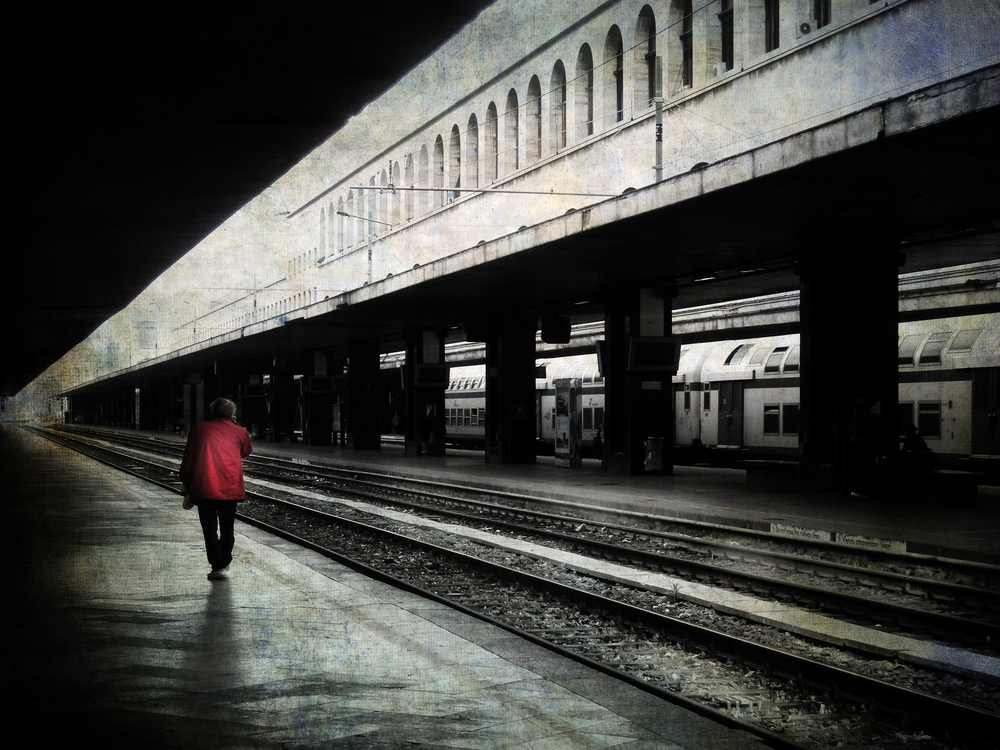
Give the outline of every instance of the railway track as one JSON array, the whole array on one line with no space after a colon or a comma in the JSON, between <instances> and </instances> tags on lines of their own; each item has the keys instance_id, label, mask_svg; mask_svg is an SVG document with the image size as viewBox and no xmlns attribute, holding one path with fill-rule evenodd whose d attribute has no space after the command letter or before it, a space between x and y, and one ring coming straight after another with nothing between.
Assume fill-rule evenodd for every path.
<instances>
[{"instance_id":1,"label":"railway track","mask_svg":"<svg viewBox=\"0 0 1000 750\"><path fill-rule=\"evenodd\" d=\"M501 535L497 518L481 518L491 501L431 494L397 482L374 498L356 471L332 476L315 466L268 462L266 479L253 479L258 468L248 467L248 481L268 484L272 488L243 507L248 519L314 547L334 547L327 554L421 589L573 655L700 710L721 713L778 745L817 746L836 736L848 746L864 737L882 747L948 747L988 745L1000 726L997 686L981 679L896 664L884 658L813 643L760 625L750 638L745 618L685 601L679 589L653 591L636 582L608 581L525 552L454 533L454 527L488 523L491 536L532 536L534 547L553 545L553 533L560 542L594 557L594 546L562 531L545 531L547 542L540 542L538 525L572 526L575 535L595 521L523 508L525 501L509 502L504 514L517 517ZM616 557L615 566L663 568L663 561L631 546L602 540L602 555ZM138 450L125 459L126 468L141 475L160 474L159 482L177 489L175 456L147 465ZM980 567L971 571L933 571L934 577L962 578L961 591L995 596L995 589L971 587L968 579L988 580L996 572ZM932 590L934 599L947 601L942 583L927 578L929 561L922 561L921 587ZM344 497L348 483L355 501L331 503L330 496ZM636 529L620 525L616 532L637 537ZM388 502L398 507L391 515L384 511ZM503 581L503 586L484 583L483 579ZM443 495L462 495L454 487ZM881 680L870 672L887 672Z\"/></svg>"},{"instance_id":2,"label":"railway track","mask_svg":"<svg viewBox=\"0 0 1000 750\"><path fill-rule=\"evenodd\" d=\"M638 530L621 524L621 514L607 513L607 521L593 523L562 513L515 507L508 496L461 498L451 494L445 495L426 486L394 482L389 490L387 476L361 477L356 473L311 468L307 470L280 463L277 478L406 509L430 517L446 518L461 524L497 529L524 538L528 536L603 559L618 560L706 584L738 591L761 592L770 597L825 612L838 611L882 628L894 623L897 631L941 638L992 653L1000 631L1000 582L978 567L974 572L979 583L993 588L948 582L894 572L900 563L883 564L882 569L813 558L787 551L746 548L738 540L708 541L691 538L691 528L685 534ZM856 595L858 588L874 593L867 596Z\"/></svg>"}]
</instances>

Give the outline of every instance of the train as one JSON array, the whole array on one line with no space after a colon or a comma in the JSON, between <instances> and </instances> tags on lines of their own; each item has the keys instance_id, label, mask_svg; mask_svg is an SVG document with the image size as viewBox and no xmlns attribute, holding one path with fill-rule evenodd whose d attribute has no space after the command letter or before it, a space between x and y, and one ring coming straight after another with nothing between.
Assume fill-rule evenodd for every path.
<instances>
[{"instance_id":1,"label":"train","mask_svg":"<svg viewBox=\"0 0 1000 750\"><path fill-rule=\"evenodd\" d=\"M725 457L795 457L799 449L800 340L798 334L682 345L678 371L672 378L675 421L674 442L681 460L689 454L712 455L712 462L725 463ZM898 412L900 435L912 424L936 456L944 459L997 458L1000 453L1000 316L985 314L900 323L898 343L899 387ZM535 380L536 434L539 453L550 452L555 440L556 408L555 381L570 378L578 382L582 426L581 455L597 457L604 418L604 383L596 354L538 360L546 375ZM446 439L451 446L479 449L484 445L485 411L485 374L483 366L453 366L445 395ZM864 340L859 340L852 356L865 357Z\"/></svg>"}]
</instances>

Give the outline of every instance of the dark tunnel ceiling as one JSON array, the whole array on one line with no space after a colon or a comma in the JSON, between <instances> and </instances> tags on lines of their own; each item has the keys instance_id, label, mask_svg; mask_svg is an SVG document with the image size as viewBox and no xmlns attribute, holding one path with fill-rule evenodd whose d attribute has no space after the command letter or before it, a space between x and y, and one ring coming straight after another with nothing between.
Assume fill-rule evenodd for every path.
<instances>
[{"instance_id":1,"label":"dark tunnel ceiling","mask_svg":"<svg viewBox=\"0 0 1000 750\"><path fill-rule=\"evenodd\" d=\"M151 23L127 6L58 11L58 29L38 17L28 20L28 28L45 28L44 55L47 65L13 78L15 159L22 165L15 202L21 236L5 253L9 314L5 316L2 396L15 393L139 293L167 267L471 19L488 3L459 1L435 3L433 15L410 3L370 11L353 6L239 6L239 13L175 6ZM824 174L807 168L741 192L742 201L698 204L698 221L685 222L687 235L672 238L690 257L704 259L709 241L721 271L738 244L746 250L743 220L773 219L773 235L763 234L759 257L780 257L804 237L824 237L832 224L851 224L892 209L913 232L952 232L995 219L998 172L995 110L964 125L936 129L908 141L898 153L870 162L866 153L852 155ZM514 289L527 277L542 290L580 247L564 245L543 259L530 255L506 269ZM628 235L643 242L665 236L684 212L665 212L635 222ZM614 232L581 239L582 245L615 242ZM387 309L408 302L404 295L385 301ZM902 186L906 197L894 205L889 198ZM718 222L713 211L728 212L728 222ZM779 209L772 216L760 213L761 205ZM726 236L704 236L705 226ZM981 241L969 258L982 256ZM605 271L597 264L588 273L599 275ZM824 212L837 209L835 223Z\"/></svg>"},{"instance_id":2,"label":"dark tunnel ceiling","mask_svg":"<svg viewBox=\"0 0 1000 750\"><path fill-rule=\"evenodd\" d=\"M16 67L8 57L8 124L16 179L8 199L15 230L4 254L7 307L2 333L5 344L0 395L13 395L139 293L165 269L490 4L484 0L438 0L434 3L174 3L154 9L135 3L73 4L56 7L21 3L8 16L8 31L25 37Z\"/></svg>"}]
</instances>

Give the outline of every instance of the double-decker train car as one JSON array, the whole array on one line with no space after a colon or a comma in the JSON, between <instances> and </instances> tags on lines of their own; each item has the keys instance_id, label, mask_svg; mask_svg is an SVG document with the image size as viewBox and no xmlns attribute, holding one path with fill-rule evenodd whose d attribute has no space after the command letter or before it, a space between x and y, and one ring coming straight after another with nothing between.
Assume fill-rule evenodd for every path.
<instances>
[{"instance_id":1,"label":"double-decker train car","mask_svg":"<svg viewBox=\"0 0 1000 750\"><path fill-rule=\"evenodd\" d=\"M599 372L596 356L584 356L541 360L536 365L546 373L544 378L536 378L535 399L536 435L539 452L551 452L554 444L555 428L555 381L561 379L575 379L580 383L581 400L582 444L585 448L592 445L597 432L603 427L604 381ZM483 365L452 367L449 386L445 393L446 441L455 446L471 448L483 448L485 443L485 375Z\"/></svg>"},{"instance_id":2,"label":"double-decker train car","mask_svg":"<svg viewBox=\"0 0 1000 750\"><path fill-rule=\"evenodd\" d=\"M678 371L673 378L676 445L682 448L696 447L716 455L792 456L798 451L800 350L798 334L689 345L682 347ZM936 455L947 458L1000 455L1000 315L973 315L900 324L898 347L899 381L898 413L900 434L912 423ZM583 452L586 456L598 430L603 427L604 387L596 356L588 355L538 361L546 376L536 380L536 433L541 451L551 450L554 439L554 380L575 378L580 384ZM446 396L447 440L456 446L483 447L485 432L485 379L482 366L454 367ZM853 356L864 356L865 342L860 339Z\"/></svg>"}]
</instances>

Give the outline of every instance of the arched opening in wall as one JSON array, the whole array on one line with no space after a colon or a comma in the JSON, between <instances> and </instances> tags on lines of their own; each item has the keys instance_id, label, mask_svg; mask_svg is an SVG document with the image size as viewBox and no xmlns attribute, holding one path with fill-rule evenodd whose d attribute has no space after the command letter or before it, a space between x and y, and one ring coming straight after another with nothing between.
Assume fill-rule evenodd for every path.
<instances>
[{"instance_id":1,"label":"arched opening in wall","mask_svg":"<svg viewBox=\"0 0 1000 750\"><path fill-rule=\"evenodd\" d=\"M655 17L651 8L647 4L640 12L636 25L634 45L635 55L634 96L634 106L649 106L653 99L659 95L656 89L656 30Z\"/></svg>"},{"instance_id":2,"label":"arched opening in wall","mask_svg":"<svg viewBox=\"0 0 1000 750\"><path fill-rule=\"evenodd\" d=\"M356 235L355 236L357 242L362 243L366 241L367 235L369 228L369 223L366 219L371 215L368 212L368 200L371 194L370 190L360 189L356 196L356 203L357 209L356 214L359 218L355 220Z\"/></svg>"},{"instance_id":3,"label":"arched opening in wall","mask_svg":"<svg viewBox=\"0 0 1000 750\"><path fill-rule=\"evenodd\" d=\"M616 25L611 27L605 41L604 54L603 74L604 121L601 127L607 127L616 122L622 122L624 115L624 84L623 43L620 28Z\"/></svg>"},{"instance_id":4,"label":"arched opening in wall","mask_svg":"<svg viewBox=\"0 0 1000 750\"><path fill-rule=\"evenodd\" d=\"M717 3L719 12L712 12L717 8L710 8L708 12L704 14L705 37L704 76L709 79L722 74L727 69L723 61L722 47L723 37L722 31L725 9L723 3Z\"/></svg>"},{"instance_id":5,"label":"arched opening in wall","mask_svg":"<svg viewBox=\"0 0 1000 750\"><path fill-rule=\"evenodd\" d=\"M780 5L779 0L763 0L764 26L764 44L765 52L770 52L776 50L780 45Z\"/></svg>"},{"instance_id":6,"label":"arched opening in wall","mask_svg":"<svg viewBox=\"0 0 1000 750\"><path fill-rule=\"evenodd\" d=\"M557 153L567 145L567 116L566 77L565 68L561 60L557 60L553 68L550 80L549 109L549 129L551 137L551 145L553 153Z\"/></svg>"},{"instance_id":7,"label":"arched opening in wall","mask_svg":"<svg viewBox=\"0 0 1000 750\"><path fill-rule=\"evenodd\" d=\"M452 201L460 196L461 180L461 141L459 128L454 124L450 134L449 149L448 184L450 194L447 201Z\"/></svg>"},{"instance_id":8,"label":"arched opening in wall","mask_svg":"<svg viewBox=\"0 0 1000 750\"><path fill-rule=\"evenodd\" d=\"M665 65L663 76L664 95L673 96L682 91L683 69L683 55L682 38L685 0L671 0L668 11L667 26L663 38L666 48L664 55Z\"/></svg>"},{"instance_id":9,"label":"arched opening in wall","mask_svg":"<svg viewBox=\"0 0 1000 750\"><path fill-rule=\"evenodd\" d=\"M748 60L752 60L766 53L777 49L780 43L780 5L778 0L747 0L744 12L749 20L748 28L752 29L752 33L741 35L741 39L745 39L741 47L741 58L744 54Z\"/></svg>"},{"instance_id":10,"label":"arched opening in wall","mask_svg":"<svg viewBox=\"0 0 1000 750\"><path fill-rule=\"evenodd\" d=\"M404 186L411 188L415 187L415 178L414 161L411 153L404 158ZM412 189L403 191L404 211L404 217L407 222L414 217L414 204L415 194Z\"/></svg>"},{"instance_id":11,"label":"arched opening in wall","mask_svg":"<svg viewBox=\"0 0 1000 750\"><path fill-rule=\"evenodd\" d=\"M433 154L433 168L434 208L441 207L444 203L445 172L444 161L444 149L442 136L438 135L435 140Z\"/></svg>"},{"instance_id":12,"label":"arched opening in wall","mask_svg":"<svg viewBox=\"0 0 1000 750\"><path fill-rule=\"evenodd\" d=\"M325 246L321 248L321 252L317 258L317 263L333 254L337 248L337 229L338 225L337 220L339 218L336 213L337 208L332 201L328 204L326 227L326 237Z\"/></svg>"},{"instance_id":13,"label":"arched opening in wall","mask_svg":"<svg viewBox=\"0 0 1000 750\"><path fill-rule=\"evenodd\" d=\"M328 225L329 219L326 208L321 208L319 229L320 233L320 250L325 257L327 245Z\"/></svg>"},{"instance_id":14,"label":"arched opening in wall","mask_svg":"<svg viewBox=\"0 0 1000 750\"><path fill-rule=\"evenodd\" d=\"M342 217L344 220L344 247L345 249L354 245L357 240L356 227L356 210L353 189L348 194L344 210L347 216Z\"/></svg>"},{"instance_id":15,"label":"arched opening in wall","mask_svg":"<svg viewBox=\"0 0 1000 750\"><path fill-rule=\"evenodd\" d=\"M504 132L504 175L508 175L516 171L519 167L519 118L518 99L516 90L512 88L509 92L506 100Z\"/></svg>"},{"instance_id":16,"label":"arched opening in wall","mask_svg":"<svg viewBox=\"0 0 1000 750\"><path fill-rule=\"evenodd\" d=\"M375 189L377 185L376 177L372 177L368 182L369 189L362 192L362 198L365 202L365 212L361 214L364 218L369 220L363 221L362 227L364 234L366 240L375 233L375 229L378 225L370 219L378 220L377 213L377 201L378 195Z\"/></svg>"},{"instance_id":17,"label":"arched opening in wall","mask_svg":"<svg viewBox=\"0 0 1000 750\"><path fill-rule=\"evenodd\" d=\"M693 86L693 46L692 42L693 32L692 0L683 0L680 44L682 52L681 69L681 88L689 88Z\"/></svg>"},{"instance_id":18,"label":"arched opening in wall","mask_svg":"<svg viewBox=\"0 0 1000 750\"><path fill-rule=\"evenodd\" d=\"M478 122L475 114L472 114L469 119L467 127L467 149L466 163L467 177L466 179L468 186L474 189L479 187L479 143Z\"/></svg>"},{"instance_id":19,"label":"arched opening in wall","mask_svg":"<svg viewBox=\"0 0 1000 750\"><path fill-rule=\"evenodd\" d=\"M498 174L499 162L498 117L495 103L491 102L487 109L485 144L486 150L484 163L485 169L485 180L486 184L496 181Z\"/></svg>"},{"instance_id":20,"label":"arched opening in wall","mask_svg":"<svg viewBox=\"0 0 1000 750\"><path fill-rule=\"evenodd\" d=\"M400 178L400 165L398 161L392 164L392 179L390 179L390 192L389 199L390 205L389 222L394 226L400 225L400 206L401 196L408 191L398 191L394 189Z\"/></svg>"},{"instance_id":21,"label":"arched opening in wall","mask_svg":"<svg viewBox=\"0 0 1000 750\"><path fill-rule=\"evenodd\" d=\"M537 76L532 76L528 89L528 98L526 104L526 161L530 164L536 162L541 159L542 131L541 100L541 89L540 82Z\"/></svg>"},{"instance_id":22,"label":"arched opening in wall","mask_svg":"<svg viewBox=\"0 0 1000 750\"><path fill-rule=\"evenodd\" d=\"M389 194L388 187L389 183L387 170L383 169L380 176L379 190L377 196L377 216L375 217L378 222L389 223L389 217L388 206ZM373 228L374 233L380 233L388 229L383 223L376 223Z\"/></svg>"},{"instance_id":23,"label":"arched opening in wall","mask_svg":"<svg viewBox=\"0 0 1000 750\"><path fill-rule=\"evenodd\" d=\"M717 16L718 20L719 49L718 60L721 69L725 71L732 70L734 66L734 33L733 0L720 0L720 11Z\"/></svg>"},{"instance_id":24,"label":"arched opening in wall","mask_svg":"<svg viewBox=\"0 0 1000 750\"><path fill-rule=\"evenodd\" d=\"M417 187L426 189L430 187L429 180L429 154L425 144L420 150L417 162ZM424 190L417 190L415 194L416 215L424 214L426 210L428 193Z\"/></svg>"},{"instance_id":25,"label":"arched opening in wall","mask_svg":"<svg viewBox=\"0 0 1000 750\"><path fill-rule=\"evenodd\" d=\"M334 219L334 238L332 252L337 253L343 252L345 246L344 231L344 217L342 214L345 210L343 197L339 197L336 212Z\"/></svg>"},{"instance_id":26,"label":"arched opening in wall","mask_svg":"<svg viewBox=\"0 0 1000 750\"><path fill-rule=\"evenodd\" d=\"M830 24L832 19L832 5L831 0L811 0L811 10L810 17L815 20L816 28L822 28Z\"/></svg>"},{"instance_id":27,"label":"arched opening in wall","mask_svg":"<svg viewBox=\"0 0 1000 750\"><path fill-rule=\"evenodd\" d=\"M593 134L593 57L589 45L584 44L579 51L576 65L574 89L574 105L575 135L577 140L581 140Z\"/></svg>"}]
</instances>

